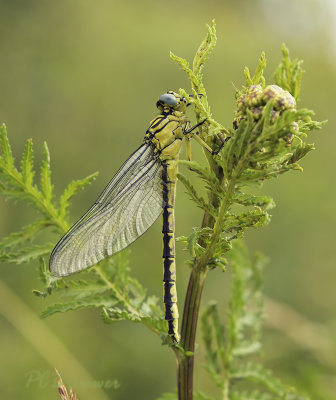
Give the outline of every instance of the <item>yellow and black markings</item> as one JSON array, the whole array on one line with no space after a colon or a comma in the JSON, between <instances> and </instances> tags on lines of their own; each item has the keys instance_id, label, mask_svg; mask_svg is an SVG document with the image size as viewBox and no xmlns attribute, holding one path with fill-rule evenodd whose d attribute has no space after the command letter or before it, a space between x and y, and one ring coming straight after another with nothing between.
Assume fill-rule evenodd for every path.
<instances>
[{"instance_id":1,"label":"yellow and black markings","mask_svg":"<svg viewBox=\"0 0 336 400\"><path fill-rule=\"evenodd\" d=\"M163 292L165 311L165 318L168 324L168 333L174 342L178 342L178 316L176 282L175 251L175 222L174 213L178 158L183 139L187 138L187 157L190 158L190 145L189 140L193 137L205 148L214 155L212 150L194 131L202 122L192 127L186 115L187 104L186 99L171 91L160 96L157 104L160 114L152 120L144 138L143 144L128 158L108 184L97 200L92 206L57 243L50 257L49 268L54 276L66 276L90 267L107 257L117 253L132 243L152 225L162 212L163 218Z\"/></svg>"}]
</instances>

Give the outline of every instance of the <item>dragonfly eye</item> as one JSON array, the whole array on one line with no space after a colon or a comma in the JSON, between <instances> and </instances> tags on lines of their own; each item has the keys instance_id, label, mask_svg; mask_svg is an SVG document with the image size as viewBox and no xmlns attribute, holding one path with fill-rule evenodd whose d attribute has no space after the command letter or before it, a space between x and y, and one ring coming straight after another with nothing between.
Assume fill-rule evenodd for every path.
<instances>
[{"instance_id":1,"label":"dragonfly eye","mask_svg":"<svg viewBox=\"0 0 336 400\"><path fill-rule=\"evenodd\" d=\"M169 93L164 93L166 94L162 94L159 98L159 102L169 106L176 106L178 104L178 100L177 99L174 95Z\"/></svg>"}]
</instances>

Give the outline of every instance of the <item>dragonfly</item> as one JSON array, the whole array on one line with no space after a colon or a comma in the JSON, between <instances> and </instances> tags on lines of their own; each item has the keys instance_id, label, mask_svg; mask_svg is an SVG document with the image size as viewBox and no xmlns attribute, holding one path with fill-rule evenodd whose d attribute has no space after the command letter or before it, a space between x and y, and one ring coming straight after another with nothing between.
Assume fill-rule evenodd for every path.
<instances>
[{"instance_id":1,"label":"dragonfly","mask_svg":"<svg viewBox=\"0 0 336 400\"><path fill-rule=\"evenodd\" d=\"M213 154L217 154L200 137L195 131L205 120L193 126L186 114L187 108L190 104L186 99L173 91L168 91L159 97L156 105L160 112L150 123L142 143L138 149L133 152L120 168L91 207L70 229L57 243L50 256L49 267L52 274L59 277L70 275L88 268L126 248L144 233L162 213L163 254L163 300L169 335L176 344L179 340L178 327L178 315L176 281L175 246L175 217L174 212L176 189L178 159L183 139L186 139L187 159L191 159L190 139L194 137L203 147Z\"/></svg>"}]
</instances>

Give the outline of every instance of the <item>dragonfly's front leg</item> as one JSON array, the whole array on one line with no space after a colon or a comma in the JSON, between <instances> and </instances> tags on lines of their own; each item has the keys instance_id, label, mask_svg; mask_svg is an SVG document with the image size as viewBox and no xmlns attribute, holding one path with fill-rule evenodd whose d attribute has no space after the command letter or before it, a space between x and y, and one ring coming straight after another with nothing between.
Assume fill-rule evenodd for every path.
<instances>
[{"instance_id":1,"label":"dragonfly's front leg","mask_svg":"<svg viewBox=\"0 0 336 400\"><path fill-rule=\"evenodd\" d=\"M221 141L221 144L218 150L214 150L200 137L198 132L194 132L196 133L190 135L196 128L203 124L206 120L205 118L204 120L194 126L184 130L184 134L186 135L186 149L187 157L188 161L191 161L191 152L190 139L193 137L199 144L213 155L217 155L222 149L224 145L230 138L231 137L222 137L225 136L221 133L219 133L215 136Z\"/></svg>"},{"instance_id":2,"label":"dragonfly's front leg","mask_svg":"<svg viewBox=\"0 0 336 400\"><path fill-rule=\"evenodd\" d=\"M191 147L190 140L194 135L193 131L200 126L207 120L205 118L204 120L195 125L191 127L189 126L191 125L189 121L188 121L183 132L186 138L186 157L188 161L191 161ZM211 151L211 149L210 148L203 140L203 143L209 148L207 149ZM196 134L197 135L198 135L197 131Z\"/></svg>"}]
</instances>

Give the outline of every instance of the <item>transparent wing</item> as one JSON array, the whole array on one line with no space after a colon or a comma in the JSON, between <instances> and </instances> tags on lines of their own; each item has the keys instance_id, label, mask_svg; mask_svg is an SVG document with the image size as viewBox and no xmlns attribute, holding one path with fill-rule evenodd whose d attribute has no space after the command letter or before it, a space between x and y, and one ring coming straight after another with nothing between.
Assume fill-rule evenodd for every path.
<instances>
[{"instance_id":1,"label":"transparent wing","mask_svg":"<svg viewBox=\"0 0 336 400\"><path fill-rule=\"evenodd\" d=\"M162 211L161 162L155 157L153 147L143 143L126 161L108 184L97 200L82 218L78 221L74 225L58 243L51 254L49 265L51 272L57 276L65 276L87 268L97 263L103 259L125 248L145 232L154 222Z\"/></svg>"}]
</instances>

